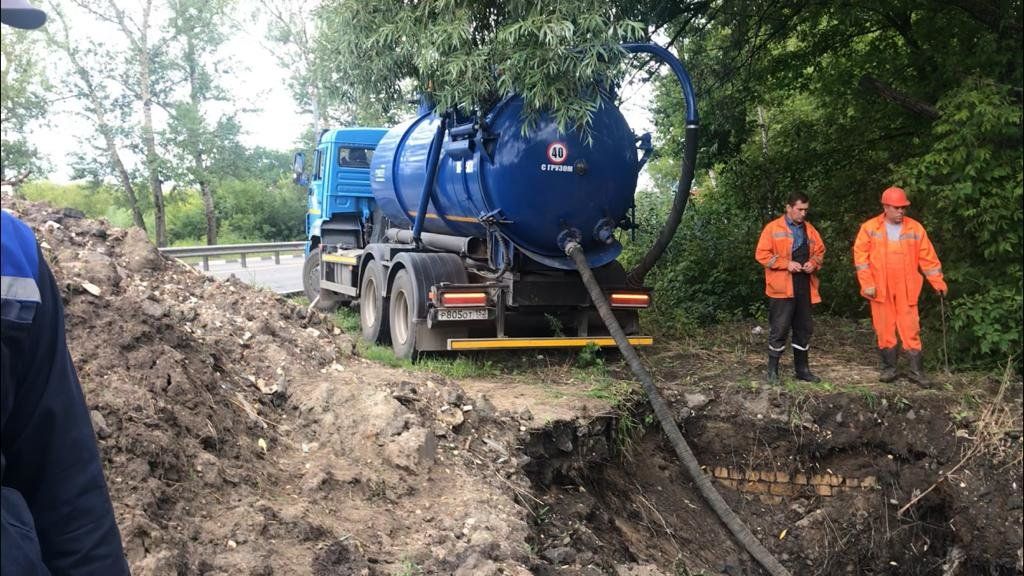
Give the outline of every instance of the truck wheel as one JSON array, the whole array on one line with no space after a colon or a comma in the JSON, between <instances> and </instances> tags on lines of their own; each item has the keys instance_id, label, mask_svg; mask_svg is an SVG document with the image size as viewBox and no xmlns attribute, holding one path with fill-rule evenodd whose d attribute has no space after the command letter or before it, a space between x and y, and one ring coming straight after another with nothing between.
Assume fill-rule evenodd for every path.
<instances>
[{"instance_id":1,"label":"truck wheel","mask_svg":"<svg viewBox=\"0 0 1024 576\"><path fill-rule=\"evenodd\" d=\"M414 359L418 351L416 347L415 302L415 294L413 290L411 275L407 269L402 269L396 275L392 285L389 309L390 332L392 345L396 357L406 359Z\"/></svg>"},{"instance_id":2,"label":"truck wheel","mask_svg":"<svg viewBox=\"0 0 1024 576\"><path fill-rule=\"evenodd\" d=\"M343 296L320 288L320 252L317 250L310 252L306 259L303 266L303 287L304 295L312 302L316 302L315 309L325 312L329 312L333 311L345 300Z\"/></svg>"},{"instance_id":3,"label":"truck wheel","mask_svg":"<svg viewBox=\"0 0 1024 576\"><path fill-rule=\"evenodd\" d=\"M382 266L375 260L371 260L364 270L361 285L359 305L361 332L362 338L369 343L386 343L389 336L387 302L382 293L385 281Z\"/></svg>"}]
</instances>

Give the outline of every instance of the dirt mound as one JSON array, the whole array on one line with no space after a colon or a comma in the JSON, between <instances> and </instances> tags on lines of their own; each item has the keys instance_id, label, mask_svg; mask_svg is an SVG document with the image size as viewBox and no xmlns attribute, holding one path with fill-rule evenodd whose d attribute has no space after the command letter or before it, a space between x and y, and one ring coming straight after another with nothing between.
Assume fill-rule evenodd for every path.
<instances>
[{"instance_id":1,"label":"dirt mound","mask_svg":"<svg viewBox=\"0 0 1024 576\"><path fill-rule=\"evenodd\" d=\"M129 561L135 574L390 574L411 566L434 573L515 573L525 560L527 529L522 508L513 502L509 487L524 482L513 454L514 439L500 430L518 430L509 413L497 414L483 398L468 398L457 386L382 368L352 356L352 340L324 319L272 293L233 280L218 282L161 255L138 229L114 229L69 210L55 210L40 204L5 200L5 206L34 228L65 300L69 344L89 404Z\"/></svg>"}]
</instances>

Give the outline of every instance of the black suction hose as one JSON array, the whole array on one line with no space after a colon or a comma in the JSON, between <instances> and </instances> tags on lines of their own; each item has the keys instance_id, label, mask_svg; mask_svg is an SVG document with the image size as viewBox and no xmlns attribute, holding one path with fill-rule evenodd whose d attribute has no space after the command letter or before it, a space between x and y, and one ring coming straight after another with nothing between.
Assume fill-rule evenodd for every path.
<instances>
[{"instance_id":1,"label":"black suction hose","mask_svg":"<svg viewBox=\"0 0 1024 576\"><path fill-rule=\"evenodd\" d=\"M655 242L645 255L640 263L627 274L627 283L631 286L642 286L646 275L660 258L672 239L681 221L689 196L694 174L697 150L699 121L696 106L695 94L689 75L679 60L666 49L654 44L623 44L623 50L632 53L647 53L657 57L669 65L679 82L686 101L686 112L685 149L681 166L681 172L670 213Z\"/></svg>"},{"instance_id":2,"label":"black suction hose","mask_svg":"<svg viewBox=\"0 0 1024 576\"><path fill-rule=\"evenodd\" d=\"M571 241L566 244L565 251L572 258L599 313L634 374L641 382L651 406L672 446L684 467L706 501L743 547L773 576L790 576L790 574L758 540L729 507L704 473L674 420L667 405L618 322L588 264L582 247L576 242Z\"/></svg>"}]
</instances>

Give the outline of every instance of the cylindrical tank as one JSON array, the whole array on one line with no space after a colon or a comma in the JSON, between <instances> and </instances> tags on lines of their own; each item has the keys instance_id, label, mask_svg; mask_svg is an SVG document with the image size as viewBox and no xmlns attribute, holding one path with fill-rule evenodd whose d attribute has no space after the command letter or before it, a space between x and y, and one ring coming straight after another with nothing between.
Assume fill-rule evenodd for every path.
<instances>
[{"instance_id":1,"label":"cylindrical tank","mask_svg":"<svg viewBox=\"0 0 1024 576\"><path fill-rule=\"evenodd\" d=\"M498 104L485 119L483 129L469 131L452 129L446 134L422 230L440 234L485 237L489 225L504 235L528 256L550 266L565 269L575 268L558 245L562 234L575 234L585 250L591 266L601 266L615 259L622 248L611 234L631 206L639 168L635 138L620 111L606 99L593 116L589 143L578 132L560 133L553 118L543 115L533 129L524 135L522 115L523 101L513 96ZM371 185L378 206L396 226L412 227L425 181L429 152L440 118L433 114L426 114L391 129L378 144L371 165Z\"/></svg>"}]
</instances>

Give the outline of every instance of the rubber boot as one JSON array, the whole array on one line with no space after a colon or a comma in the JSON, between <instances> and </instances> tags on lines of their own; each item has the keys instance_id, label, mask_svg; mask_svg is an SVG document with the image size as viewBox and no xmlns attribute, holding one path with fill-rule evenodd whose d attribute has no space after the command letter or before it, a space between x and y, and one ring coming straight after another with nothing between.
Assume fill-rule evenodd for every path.
<instances>
[{"instance_id":1,"label":"rubber boot","mask_svg":"<svg viewBox=\"0 0 1024 576\"><path fill-rule=\"evenodd\" d=\"M795 376L797 380L815 383L821 382L821 379L812 373L809 368L808 351L794 348L794 358Z\"/></svg>"},{"instance_id":2,"label":"rubber boot","mask_svg":"<svg viewBox=\"0 0 1024 576\"><path fill-rule=\"evenodd\" d=\"M778 355L769 354L768 359L768 365L766 379L767 383L772 384L777 384L779 381L779 366L780 356Z\"/></svg>"},{"instance_id":3,"label":"rubber boot","mask_svg":"<svg viewBox=\"0 0 1024 576\"><path fill-rule=\"evenodd\" d=\"M881 369L879 377L879 381L886 383L894 382L898 378L897 367L897 349L894 347L879 349L881 360Z\"/></svg>"},{"instance_id":4,"label":"rubber boot","mask_svg":"<svg viewBox=\"0 0 1024 576\"><path fill-rule=\"evenodd\" d=\"M924 373L923 366L923 353L919 350L907 350L906 353L908 360L909 367L907 377L913 382L923 387L931 387L931 382Z\"/></svg>"}]
</instances>

